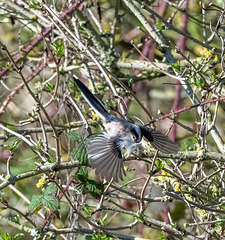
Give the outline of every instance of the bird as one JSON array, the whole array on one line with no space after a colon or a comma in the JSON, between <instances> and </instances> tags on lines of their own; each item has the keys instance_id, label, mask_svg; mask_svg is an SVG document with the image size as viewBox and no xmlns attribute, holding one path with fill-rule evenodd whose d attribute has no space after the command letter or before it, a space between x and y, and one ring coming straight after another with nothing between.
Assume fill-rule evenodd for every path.
<instances>
[{"instance_id":1,"label":"bird","mask_svg":"<svg viewBox=\"0 0 225 240\"><path fill-rule=\"evenodd\" d=\"M118 182L119 179L123 180L123 175L127 175L125 173L123 161L122 151L124 148L124 157L127 158L135 151L142 146L141 141L144 136L151 144L153 148L165 153L174 153L179 150L178 145L171 140L167 136L156 130L145 126L141 126L122 118L110 114L101 101L77 78L73 76L74 81L80 90L83 97L93 110L103 121L104 131L97 136L91 139L87 148L87 155L91 166L95 171L96 175L99 175L102 179L106 179L108 182L113 181Z\"/></svg>"}]
</instances>

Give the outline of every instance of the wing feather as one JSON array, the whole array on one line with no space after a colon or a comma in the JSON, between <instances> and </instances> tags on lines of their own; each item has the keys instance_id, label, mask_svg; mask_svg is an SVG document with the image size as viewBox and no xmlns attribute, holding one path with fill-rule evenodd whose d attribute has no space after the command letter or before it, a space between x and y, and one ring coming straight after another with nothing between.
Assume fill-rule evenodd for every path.
<instances>
[{"instance_id":1,"label":"wing feather","mask_svg":"<svg viewBox=\"0 0 225 240\"><path fill-rule=\"evenodd\" d=\"M174 153L178 151L179 149L178 145L168 138L168 136L164 135L159 131L146 127L141 127L141 132L144 137L148 140L149 140L153 148L157 149L162 152L165 153Z\"/></svg>"},{"instance_id":2,"label":"wing feather","mask_svg":"<svg viewBox=\"0 0 225 240\"><path fill-rule=\"evenodd\" d=\"M115 138L111 137L110 135L105 132L103 132L96 137L91 140L88 146L87 152L90 163L92 168L96 169L96 174L101 176L101 177L107 179L105 180L110 181L113 176L114 181L118 181L119 178L123 180L123 174L125 174L121 150Z\"/></svg>"}]
</instances>

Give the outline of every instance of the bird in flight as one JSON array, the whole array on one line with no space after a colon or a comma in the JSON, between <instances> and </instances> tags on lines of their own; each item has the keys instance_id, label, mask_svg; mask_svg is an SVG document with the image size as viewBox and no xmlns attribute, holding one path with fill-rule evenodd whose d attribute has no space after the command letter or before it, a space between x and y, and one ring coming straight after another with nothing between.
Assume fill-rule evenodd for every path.
<instances>
[{"instance_id":1,"label":"bird in flight","mask_svg":"<svg viewBox=\"0 0 225 240\"><path fill-rule=\"evenodd\" d=\"M90 140L87 150L88 159L89 159L91 167L96 170L96 174L101 176L102 180L104 178L109 182L113 177L113 181L118 181L119 178L123 180L123 173L125 176L122 153L122 149L126 150L123 157L127 158L136 150L141 147L141 141L143 136L151 143L152 147L164 153L174 153L178 151L178 145L171 140L159 131L144 126L140 126L122 118L117 117L109 113L101 101L93 94L90 91L80 80L73 76L75 82L81 91L82 95L86 101L97 115L102 119L105 130L97 136Z\"/></svg>"}]
</instances>

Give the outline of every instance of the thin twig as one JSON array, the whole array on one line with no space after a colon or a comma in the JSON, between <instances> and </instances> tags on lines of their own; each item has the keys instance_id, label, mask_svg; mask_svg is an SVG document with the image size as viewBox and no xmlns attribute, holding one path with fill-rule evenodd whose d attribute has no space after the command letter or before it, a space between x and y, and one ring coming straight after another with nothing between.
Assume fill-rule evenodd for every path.
<instances>
[{"instance_id":1,"label":"thin twig","mask_svg":"<svg viewBox=\"0 0 225 240\"><path fill-rule=\"evenodd\" d=\"M3 51L4 50L6 52L9 58L13 64L17 73L19 74L25 86L32 97L41 109L43 112L53 130L55 140L56 156L56 161L58 165L60 165L61 159L60 142L58 133L51 119L46 110L43 106L41 102L38 97L36 97L34 93L29 86L23 74L22 73L22 69L18 67L16 63L12 57L6 46L0 42L0 45Z\"/></svg>"}]
</instances>

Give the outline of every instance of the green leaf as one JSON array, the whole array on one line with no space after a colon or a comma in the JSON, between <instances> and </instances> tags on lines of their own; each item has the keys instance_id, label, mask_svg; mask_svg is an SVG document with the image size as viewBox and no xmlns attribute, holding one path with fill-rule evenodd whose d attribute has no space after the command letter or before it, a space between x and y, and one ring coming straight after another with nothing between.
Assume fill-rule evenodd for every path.
<instances>
[{"instance_id":1,"label":"green leaf","mask_svg":"<svg viewBox=\"0 0 225 240\"><path fill-rule=\"evenodd\" d=\"M205 83L203 79L201 78L199 78L198 81L197 87L200 88L204 87L205 85Z\"/></svg>"},{"instance_id":2,"label":"green leaf","mask_svg":"<svg viewBox=\"0 0 225 240\"><path fill-rule=\"evenodd\" d=\"M177 63L171 63L172 68L178 71L179 73L181 70L181 66L179 61L175 62Z\"/></svg>"},{"instance_id":3,"label":"green leaf","mask_svg":"<svg viewBox=\"0 0 225 240\"><path fill-rule=\"evenodd\" d=\"M38 143L37 144L37 148L36 146L37 151L40 151L42 146L42 139L39 139Z\"/></svg>"},{"instance_id":4,"label":"green leaf","mask_svg":"<svg viewBox=\"0 0 225 240\"><path fill-rule=\"evenodd\" d=\"M6 234L2 235L2 240L11 240L12 239L10 235L8 233L4 233Z\"/></svg>"},{"instance_id":5,"label":"green leaf","mask_svg":"<svg viewBox=\"0 0 225 240\"><path fill-rule=\"evenodd\" d=\"M12 149L13 148L8 145L7 146L6 144L5 149L11 151Z\"/></svg>"},{"instance_id":6,"label":"green leaf","mask_svg":"<svg viewBox=\"0 0 225 240\"><path fill-rule=\"evenodd\" d=\"M156 160L156 170L158 171L162 170L165 165L163 163L162 165L162 160L158 158Z\"/></svg>"},{"instance_id":7,"label":"green leaf","mask_svg":"<svg viewBox=\"0 0 225 240\"><path fill-rule=\"evenodd\" d=\"M17 223L19 223L19 220L20 218L18 214L17 214L13 216L13 221Z\"/></svg>"},{"instance_id":8,"label":"green leaf","mask_svg":"<svg viewBox=\"0 0 225 240\"><path fill-rule=\"evenodd\" d=\"M195 144L199 142L198 134L194 134L196 135L192 138L192 140Z\"/></svg>"},{"instance_id":9,"label":"green leaf","mask_svg":"<svg viewBox=\"0 0 225 240\"><path fill-rule=\"evenodd\" d=\"M92 235L88 235L84 238L87 240L92 240Z\"/></svg>"},{"instance_id":10,"label":"green leaf","mask_svg":"<svg viewBox=\"0 0 225 240\"><path fill-rule=\"evenodd\" d=\"M52 211L56 211L58 208L58 200L54 197L50 195L33 195L32 198L31 202L29 206L28 210L32 212L36 209L38 208L36 207L42 206L42 208L44 211L46 206L47 207L51 209Z\"/></svg>"},{"instance_id":11,"label":"green leaf","mask_svg":"<svg viewBox=\"0 0 225 240\"><path fill-rule=\"evenodd\" d=\"M37 151L37 147L35 146L28 146L31 150L36 151Z\"/></svg>"},{"instance_id":12,"label":"green leaf","mask_svg":"<svg viewBox=\"0 0 225 240\"><path fill-rule=\"evenodd\" d=\"M163 240L167 239L167 236L163 233L160 234L160 239Z\"/></svg>"},{"instance_id":13,"label":"green leaf","mask_svg":"<svg viewBox=\"0 0 225 240\"><path fill-rule=\"evenodd\" d=\"M108 214L106 214L103 216L104 217L100 219L100 222L101 226L105 226L108 219Z\"/></svg>"},{"instance_id":14,"label":"green leaf","mask_svg":"<svg viewBox=\"0 0 225 240\"><path fill-rule=\"evenodd\" d=\"M6 149L7 150L11 151L12 152L18 149L18 146L21 141L22 140L18 139L14 141L12 145L12 147L6 144L1 144L0 147L2 147Z\"/></svg>"},{"instance_id":15,"label":"green leaf","mask_svg":"<svg viewBox=\"0 0 225 240\"><path fill-rule=\"evenodd\" d=\"M45 90L49 92L53 92L55 88L55 87L54 83L52 86L50 83L46 83L45 86Z\"/></svg>"},{"instance_id":16,"label":"green leaf","mask_svg":"<svg viewBox=\"0 0 225 240\"><path fill-rule=\"evenodd\" d=\"M74 160L78 160L81 165L86 166L90 166L89 161L87 155L86 149L87 147L87 143L82 142L76 146L73 150L71 155Z\"/></svg>"},{"instance_id":17,"label":"green leaf","mask_svg":"<svg viewBox=\"0 0 225 240\"><path fill-rule=\"evenodd\" d=\"M31 212L37 208L37 207L41 205L41 200L42 202L43 195L33 195L29 206L28 209L30 212Z\"/></svg>"},{"instance_id":18,"label":"green leaf","mask_svg":"<svg viewBox=\"0 0 225 240\"><path fill-rule=\"evenodd\" d=\"M17 240L24 236L24 234L22 233L18 233L11 239L16 240Z\"/></svg>"},{"instance_id":19,"label":"green leaf","mask_svg":"<svg viewBox=\"0 0 225 240\"><path fill-rule=\"evenodd\" d=\"M76 179L82 182L83 183L85 183L88 179L88 172L86 168L85 167L81 167L75 176L75 180Z\"/></svg>"},{"instance_id":20,"label":"green leaf","mask_svg":"<svg viewBox=\"0 0 225 240\"><path fill-rule=\"evenodd\" d=\"M163 30L163 22L158 19L156 21L156 26L157 30Z\"/></svg>"},{"instance_id":21,"label":"green leaf","mask_svg":"<svg viewBox=\"0 0 225 240\"><path fill-rule=\"evenodd\" d=\"M198 134L195 134L194 137L186 139L186 141L182 143L182 150L185 151L185 150L189 151L193 151L195 148L195 144L199 143Z\"/></svg>"},{"instance_id":22,"label":"green leaf","mask_svg":"<svg viewBox=\"0 0 225 240\"><path fill-rule=\"evenodd\" d=\"M91 195L95 198L101 197L99 196L103 193L104 189L104 185L103 184L98 182L94 180L88 180L88 184L87 187L89 190Z\"/></svg>"},{"instance_id":23,"label":"green leaf","mask_svg":"<svg viewBox=\"0 0 225 240\"><path fill-rule=\"evenodd\" d=\"M59 204L58 199L55 198L55 196L51 196L50 194L54 194L57 190L57 189L53 183L52 183L48 185L42 195L33 195L28 210L34 213L38 212L40 210L40 206L45 211L46 211L46 207L51 209L52 211L56 211L58 208Z\"/></svg>"},{"instance_id":24,"label":"green leaf","mask_svg":"<svg viewBox=\"0 0 225 240\"><path fill-rule=\"evenodd\" d=\"M42 204L45 208L45 206L49 208L53 211L56 211L57 210L59 205L58 201L55 197L48 195L44 195L42 199Z\"/></svg>"},{"instance_id":25,"label":"green leaf","mask_svg":"<svg viewBox=\"0 0 225 240\"><path fill-rule=\"evenodd\" d=\"M145 218L144 214L142 213L138 213L138 214L134 216L139 222L143 223Z\"/></svg>"},{"instance_id":26,"label":"green leaf","mask_svg":"<svg viewBox=\"0 0 225 240\"><path fill-rule=\"evenodd\" d=\"M216 82L219 78L219 75L214 73L213 73L209 76L212 82Z\"/></svg>"},{"instance_id":27,"label":"green leaf","mask_svg":"<svg viewBox=\"0 0 225 240\"><path fill-rule=\"evenodd\" d=\"M92 235L88 235L84 238L87 240L112 240L112 238L111 237L107 237L105 234L99 233L93 233Z\"/></svg>"},{"instance_id":28,"label":"green leaf","mask_svg":"<svg viewBox=\"0 0 225 240\"><path fill-rule=\"evenodd\" d=\"M195 75L191 78L193 79L193 82L196 86L197 84L197 77Z\"/></svg>"},{"instance_id":29,"label":"green leaf","mask_svg":"<svg viewBox=\"0 0 225 240\"><path fill-rule=\"evenodd\" d=\"M98 182L94 180L90 180L88 176L88 172L86 168L85 167L81 167L76 175L75 174L75 179L79 181L79 185L78 183L75 188L79 191L85 193L87 193L87 189L91 195L96 198L97 198L101 195L104 190L104 186L103 184Z\"/></svg>"},{"instance_id":30,"label":"green leaf","mask_svg":"<svg viewBox=\"0 0 225 240\"><path fill-rule=\"evenodd\" d=\"M173 109L172 111L171 109L171 117L173 120L176 116Z\"/></svg>"},{"instance_id":31,"label":"green leaf","mask_svg":"<svg viewBox=\"0 0 225 240\"><path fill-rule=\"evenodd\" d=\"M78 142L83 142L83 137L79 134L78 130L74 130L72 131L68 131L67 135L70 139L75 141Z\"/></svg>"},{"instance_id":32,"label":"green leaf","mask_svg":"<svg viewBox=\"0 0 225 240\"><path fill-rule=\"evenodd\" d=\"M15 151L18 147L18 146L21 141L21 139L17 139L17 141L16 139L12 145L12 151Z\"/></svg>"},{"instance_id":33,"label":"green leaf","mask_svg":"<svg viewBox=\"0 0 225 240\"><path fill-rule=\"evenodd\" d=\"M170 166L172 165L172 162L168 159L165 160L167 165ZM164 165L163 166L164 168Z\"/></svg>"},{"instance_id":34,"label":"green leaf","mask_svg":"<svg viewBox=\"0 0 225 240\"><path fill-rule=\"evenodd\" d=\"M13 71L13 69L9 62L8 61L5 65L7 68L8 66L9 71Z\"/></svg>"},{"instance_id":35,"label":"green leaf","mask_svg":"<svg viewBox=\"0 0 225 240\"><path fill-rule=\"evenodd\" d=\"M82 207L82 209L85 215L85 217L90 218L91 218L92 214L92 212L86 207Z\"/></svg>"},{"instance_id":36,"label":"green leaf","mask_svg":"<svg viewBox=\"0 0 225 240\"><path fill-rule=\"evenodd\" d=\"M53 50L55 53L57 57L63 57L64 55L64 46L61 40L59 40L55 43L50 44L53 49Z\"/></svg>"},{"instance_id":37,"label":"green leaf","mask_svg":"<svg viewBox=\"0 0 225 240\"><path fill-rule=\"evenodd\" d=\"M55 185L52 183L50 183L46 188L44 192L44 195L48 195L54 193L56 193L57 189Z\"/></svg>"},{"instance_id":38,"label":"green leaf","mask_svg":"<svg viewBox=\"0 0 225 240\"><path fill-rule=\"evenodd\" d=\"M24 234L22 233L18 233L14 235L16 236L12 237L8 234L10 233L4 233L2 229L0 229L0 240L16 240L24 236Z\"/></svg>"},{"instance_id":39,"label":"green leaf","mask_svg":"<svg viewBox=\"0 0 225 240\"><path fill-rule=\"evenodd\" d=\"M38 9L40 9L41 8L40 4L41 3L36 0L29 0L29 8Z\"/></svg>"}]
</instances>

